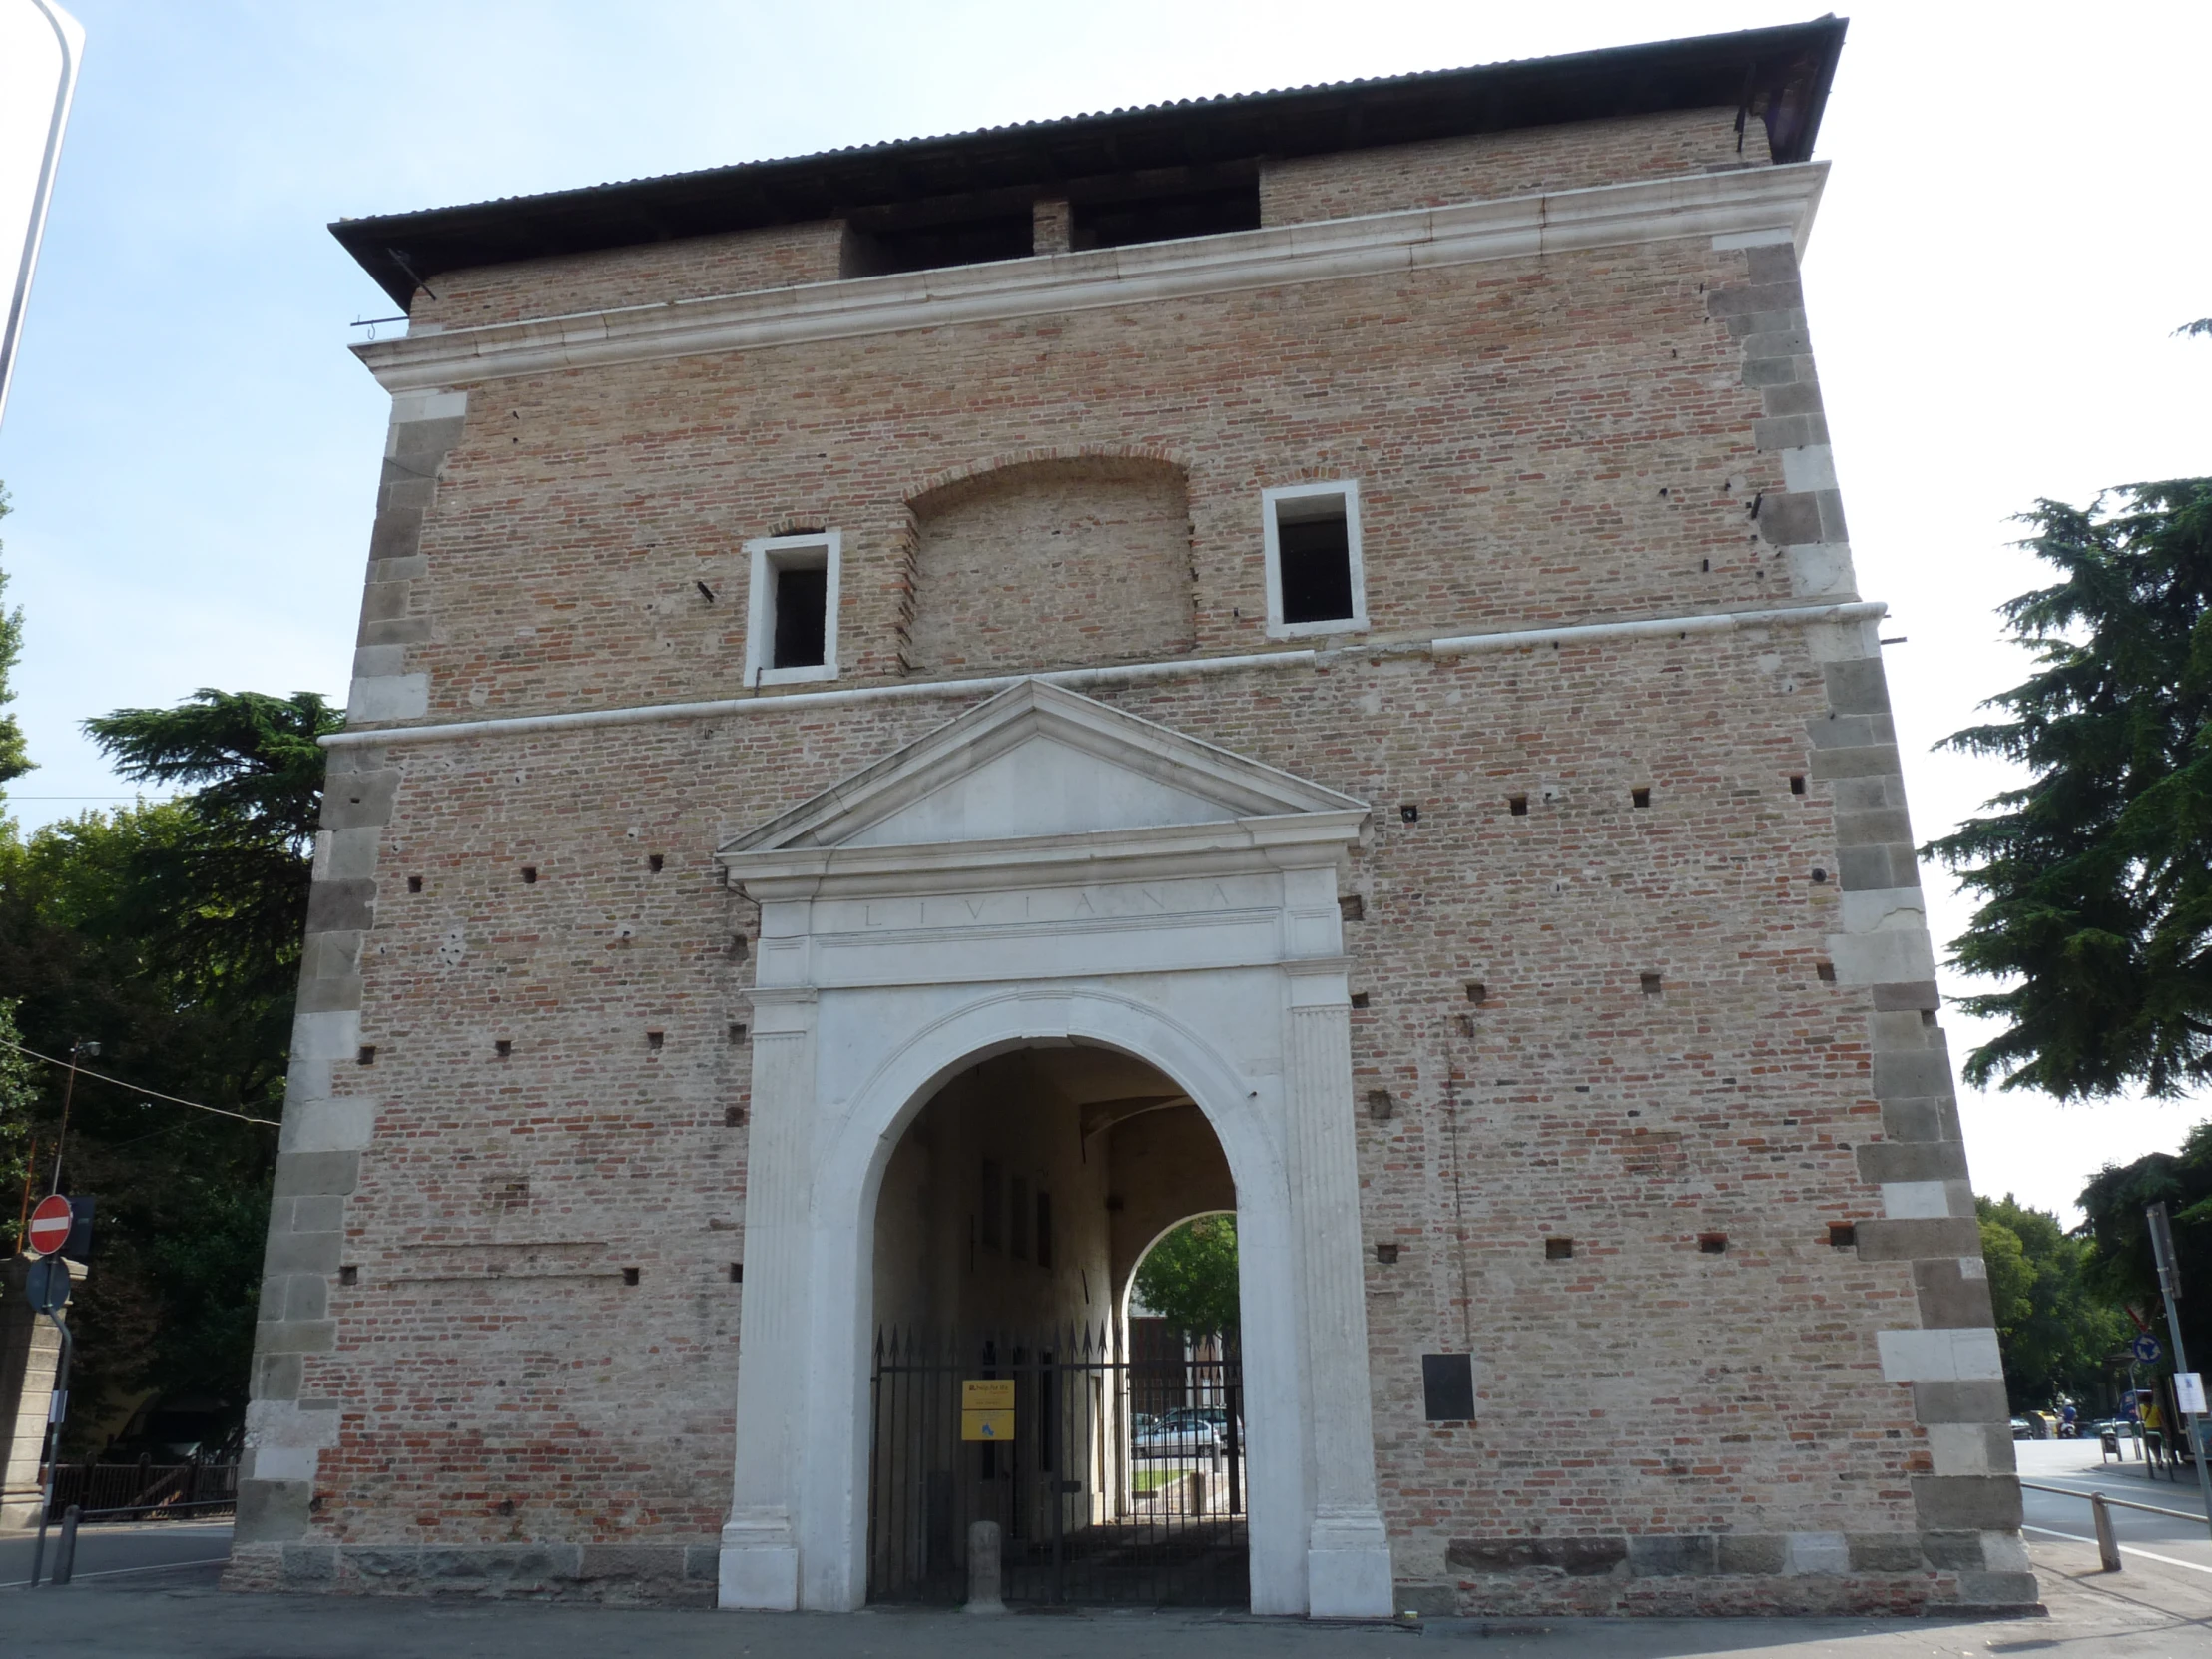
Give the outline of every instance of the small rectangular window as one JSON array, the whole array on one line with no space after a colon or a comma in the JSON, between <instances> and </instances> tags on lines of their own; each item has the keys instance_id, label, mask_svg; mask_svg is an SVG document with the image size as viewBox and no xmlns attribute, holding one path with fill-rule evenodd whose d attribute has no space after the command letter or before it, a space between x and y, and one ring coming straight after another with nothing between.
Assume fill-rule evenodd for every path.
<instances>
[{"instance_id":1,"label":"small rectangular window","mask_svg":"<svg viewBox=\"0 0 2212 1659\"><path fill-rule=\"evenodd\" d=\"M1269 634L1279 637L1359 631L1367 628L1358 484L1348 480L1272 488L1263 491Z\"/></svg>"},{"instance_id":2,"label":"small rectangular window","mask_svg":"<svg viewBox=\"0 0 2212 1659\"><path fill-rule=\"evenodd\" d=\"M1421 1357L1425 1412L1427 1421L1471 1421L1475 1415L1471 1356L1467 1354L1426 1354Z\"/></svg>"},{"instance_id":3,"label":"small rectangular window","mask_svg":"<svg viewBox=\"0 0 2212 1659\"><path fill-rule=\"evenodd\" d=\"M753 686L835 679L838 673L836 627L842 539L836 530L748 541L750 593L746 681Z\"/></svg>"},{"instance_id":4,"label":"small rectangular window","mask_svg":"<svg viewBox=\"0 0 2212 1659\"><path fill-rule=\"evenodd\" d=\"M775 570L775 627L772 668L784 669L822 666L825 656L826 615L825 610L827 571L820 567L780 567Z\"/></svg>"}]
</instances>

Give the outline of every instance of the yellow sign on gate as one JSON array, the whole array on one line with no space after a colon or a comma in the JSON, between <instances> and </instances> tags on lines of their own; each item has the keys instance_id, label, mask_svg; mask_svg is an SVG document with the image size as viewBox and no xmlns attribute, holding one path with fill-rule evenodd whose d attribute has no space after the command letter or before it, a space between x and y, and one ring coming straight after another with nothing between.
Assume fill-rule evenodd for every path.
<instances>
[{"instance_id":1,"label":"yellow sign on gate","mask_svg":"<svg viewBox=\"0 0 2212 1659\"><path fill-rule=\"evenodd\" d=\"M962 1380L961 1438L965 1441L1012 1441L1015 1431L1015 1382L1012 1379L987 1380Z\"/></svg>"}]
</instances>

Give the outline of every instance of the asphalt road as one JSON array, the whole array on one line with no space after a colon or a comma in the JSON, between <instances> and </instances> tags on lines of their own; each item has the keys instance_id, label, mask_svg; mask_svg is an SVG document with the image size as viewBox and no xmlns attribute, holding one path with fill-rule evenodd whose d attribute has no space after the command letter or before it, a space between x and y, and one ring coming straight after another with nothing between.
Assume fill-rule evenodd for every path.
<instances>
[{"instance_id":1,"label":"asphalt road","mask_svg":"<svg viewBox=\"0 0 2212 1659\"><path fill-rule=\"evenodd\" d=\"M1418 1628L1316 1626L1233 1614L1091 1609L1044 1617L973 1620L952 1612L885 1611L835 1618L431 1599L223 1594L217 1587L228 1524L155 1524L85 1532L72 1586L26 1591L30 1538L0 1535L0 1654L53 1650L87 1659L1179 1659L1200 1642L1218 1659L1401 1659L1423 1638L1484 1659L1978 1659L2029 1652L2101 1659L2176 1659L2212 1652L2212 1544L2194 1521L2118 1511L2124 1566L2116 1575L2100 1572L2091 1536L2086 1502L2053 1493L2028 1493L2028 1537L2049 1615L1984 1621L1854 1619L1435 1619ZM2095 1444L2031 1442L2018 1446L2023 1477L2081 1493L2097 1489L2178 1509L2191 1507L2191 1485L2146 1478L2141 1465L2097 1467Z\"/></svg>"},{"instance_id":2,"label":"asphalt road","mask_svg":"<svg viewBox=\"0 0 2212 1659\"><path fill-rule=\"evenodd\" d=\"M135 1525L83 1527L79 1534L73 1582L87 1585L112 1583L122 1587L214 1586L230 1547L231 1522L227 1519L218 1523L148 1523ZM0 1534L0 1591L27 1585L35 1547L34 1533ZM51 1575L59 1539L59 1527L49 1527L43 1576Z\"/></svg>"},{"instance_id":3,"label":"asphalt road","mask_svg":"<svg viewBox=\"0 0 2212 1659\"><path fill-rule=\"evenodd\" d=\"M2146 1463L2102 1461L2096 1441L2028 1441L2015 1443L2021 1479L2085 1494L2101 1491L2109 1497L2202 1515L2205 1507L2194 1472L2185 1468L2178 1480L2149 1477ZM2150 1560L2197 1574L2212 1584L2212 1530L2202 1521L2147 1514L2116 1507L2111 1511L2125 1569L2130 1558ZM2025 1534L2031 1542L2041 1539L2095 1540L2091 1510L2086 1500L2030 1489L2023 1492Z\"/></svg>"}]
</instances>

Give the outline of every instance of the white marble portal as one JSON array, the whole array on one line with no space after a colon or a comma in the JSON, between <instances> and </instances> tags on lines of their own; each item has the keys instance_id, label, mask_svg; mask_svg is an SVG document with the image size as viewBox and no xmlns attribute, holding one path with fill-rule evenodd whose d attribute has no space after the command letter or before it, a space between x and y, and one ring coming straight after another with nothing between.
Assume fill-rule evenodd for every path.
<instances>
[{"instance_id":1,"label":"white marble portal","mask_svg":"<svg viewBox=\"0 0 2212 1659\"><path fill-rule=\"evenodd\" d=\"M762 904L733 1508L723 1535L719 1598L725 1607L851 1610L866 1598L866 1411L874 1216L884 1167L907 1124L949 1076L991 1054L1037 1045L1091 1044L1155 1065L1206 1112L1238 1190L1253 1611L1323 1617L1386 1617L1392 1610L1390 1557L1376 1498L1339 865L1369 818L1365 804L1065 691L1028 680L719 850L730 881Z\"/></svg>"}]
</instances>

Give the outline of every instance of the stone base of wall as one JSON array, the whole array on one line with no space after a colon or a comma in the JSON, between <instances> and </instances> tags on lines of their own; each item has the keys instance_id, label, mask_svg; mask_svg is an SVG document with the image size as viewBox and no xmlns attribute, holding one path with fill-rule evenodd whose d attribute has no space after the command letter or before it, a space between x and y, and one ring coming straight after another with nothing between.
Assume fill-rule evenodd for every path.
<instances>
[{"instance_id":1,"label":"stone base of wall","mask_svg":"<svg viewBox=\"0 0 2212 1659\"><path fill-rule=\"evenodd\" d=\"M473 1596L477 1598L584 1601L615 1605L712 1606L716 1599L720 1540L686 1544L345 1545L304 1543L235 1545L224 1578L225 1589L248 1592Z\"/></svg>"},{"instance_id":2,"label":"stone base of wall","mask_svg":"<svg viewBox=\"0 0 2212 1659\"><path fill-rule=\"evenodd\" d=\"M2039 1591L2017 1533L1894 1533L1890 1534L1733 1534L1454 1540L1446 1557L1452 1580L1396 1585L1397 1608L1431 1617L1534 1616L1725 1616L2040 1612Z\"/></svg>"}]
</instances>

